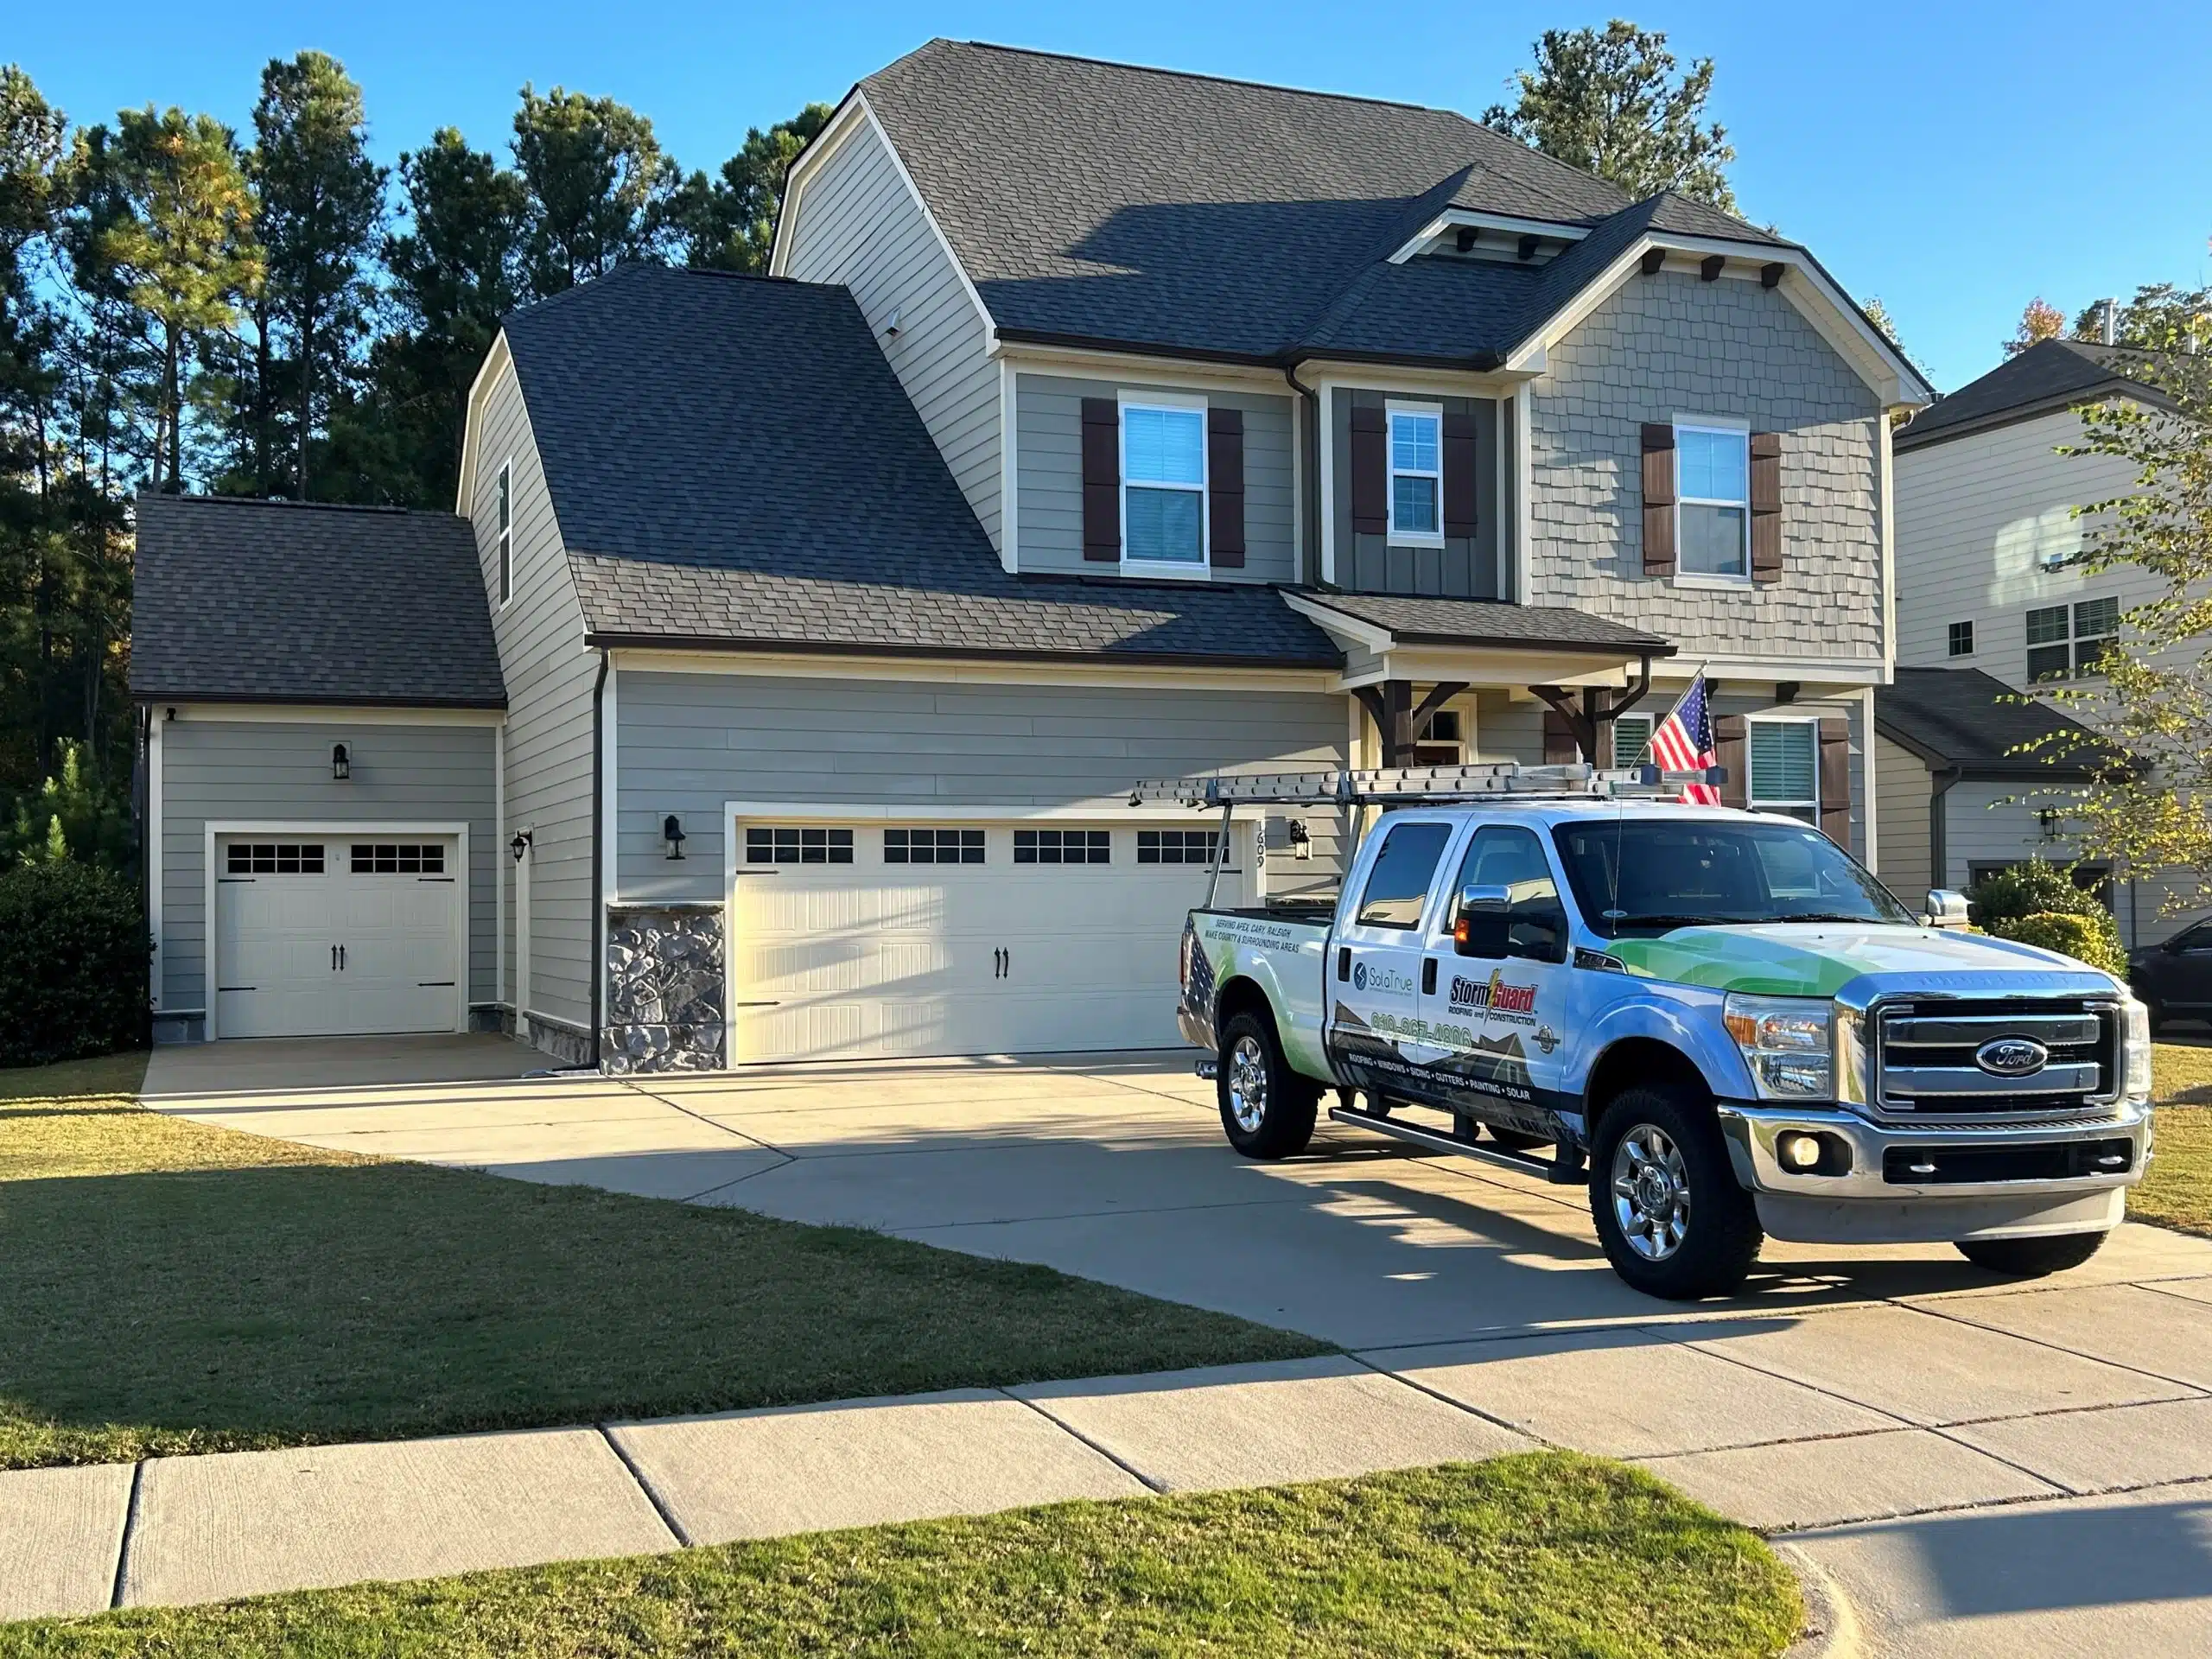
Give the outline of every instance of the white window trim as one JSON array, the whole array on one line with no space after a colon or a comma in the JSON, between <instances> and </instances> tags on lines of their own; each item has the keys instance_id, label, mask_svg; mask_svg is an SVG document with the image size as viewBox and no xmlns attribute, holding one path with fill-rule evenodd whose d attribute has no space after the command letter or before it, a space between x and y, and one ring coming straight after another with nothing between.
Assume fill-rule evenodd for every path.
<instances>
[{"instance_id":1,"label":"white window trim","mask_svg":"<svg viewBox=\"0 0 2212 1659\"><path fill-rule=\"evenodd\" d=\"M1975 619L1951 619L1944 624L1944 638L1947 661L1971 658L1978 654L1979 632ZM1966 626L1967 647L1965 651L1954 651L1951 646L1953 636L1952 630L1961 626Z\"/></svg>"},{"instance_id":2,"label":"white window trim","mask_svg":"<svg viewBox=\"0 0 2212 1659\"><path fill-rule=\"evenodd\" d=\"M512 467L512 456L504 460L495 476L495 512L504 507L504 521L497 526L499 594L498 609L504 610L512 601L515 590L512 549L513 493Z\"/></svg>"},{"instance_id":3,"label":"white window trim","mask_svg":"<svg viewBox=\"0 0 2212 1659\"><path fill-rule=\"evenodd\" d=\"M1203 581L1211 577L1211 509L1210 446L1206 427L1207 398L1203 395L1157 391L1121 392L1117 396L1116 440L1119 477L1117 490L1122 574ZM1197 563L1131 558L1127 521L1128 493L1132 485L1127 475L1126 445L1126 415L1131 409L1198 414L1200 420L1200 483L1193 492L1189 486L1142 483L1136 487L1176 489L1196 493L1199 499L1199 537L1201 558Z\"/></svg>"},{"instance_id":4,"label":"white window trim","mask_svg":"<svg viewBox=\"0 0 2212 1659\"><path fill-rule=\"evenodd\" d=\"M1443 512L1443 439L1442 433L1443 405L1440 403L1389 399L1385 405L1387 545L1441 549L1446 543ZM1396 464L1392 419L1400 414L1431 418L1436 423L1438 465L1433 474L1421 469L1400 468ZM1395 518L1395 478L1400 475L1433 478L1436 483L1437 528L1433 532L1400 530Z\"/></svg>"},{"instance_id":5,"label":"white window trim","mask_svg":"<svg viewBox=\"0 0 2212 1659\"><path fill-rule=\"evenodd\" d=\"M1747 715L1745 755L1746 809L1754 811L1791 812L1791 809L1806 808L1813 813L1811 823L1817 829L1821 809L1820 798L1820 718L1816 715L1789 715L1768 714ZM1785 800L1758 795L1750 727L1762 724L1800 726L1812 728L1813 793L1809 798Z\"/></svg>"},{"instance_id":6,"label":"white window trim","mask_svg":"<svg viewBox=\"0 0 2212 1659\"><path fill-rule=\"evenodd\" d=\"M1440 745L1447 741L1429 738L1423 734L1431 722L1440 716L1451 715L1459 721L1460 736L1453 741L1460 754L1459 764L1471 764L1478 753L1474 704L1471 698L1463 702L1457 698L1449 700L1431 713L1423 722L1422 732L1415 733L1414 741L1417 745Z\"/></svg>"},{"instance_id":7,"label":"white window trim","mask_svg":"<svg viewBox=\"0 0 2212 1659\"><path fill-rule=\"evenodd\" d=\"M1673 419L1675 480L1675 587L1691 588L1738 589L1753 585L1751 569L1750 423L1735 416L1677 415ZM1745 495L1739 500L1688 497L1681 482L1681 435L1688 430L1738 437L1745 445ZM1738 508L1743 512L1740 575L1684 570L1681 508L1691 505Z\"/></svg>"},{"instance_id":8,"label":"white window trim","mask_svg":"<svg viewBox=\"0 0 2212 1659\"><path fill-rule=\"evenodd\" d=\"M1637 764L1662 717L1647 709L1638 709L1616 717L1608 728L1613 742L1612 765L1617 767L1624 767ZM1630 752L1624 752L1619 741L1619 721L1622 718L1638 722L1645 731L1645 740Z\"/></svg>"}]
</instances>

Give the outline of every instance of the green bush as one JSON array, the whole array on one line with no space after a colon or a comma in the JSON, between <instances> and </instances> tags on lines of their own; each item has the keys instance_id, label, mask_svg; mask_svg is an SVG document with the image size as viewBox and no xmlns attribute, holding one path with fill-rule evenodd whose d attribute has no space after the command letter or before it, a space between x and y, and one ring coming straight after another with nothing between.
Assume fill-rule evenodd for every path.
<instances>
[{"instance_id":1,"label":"green bush","mask_svg":"<svg viewBox=\"0 0 2212 1659\"><path fill-rule=\"evenodd\" d=\"M112 871L71 861L23 865L0 874L0 1067L36 1065L145 1046L149 1030L148 965L151 947L135 883Z\"/></svg>"},{"instance_id":2,"label":"green bush","mask_svg":"<svg viewBox=\"0 0 2212 1659\"><path fill-rule=\"evenodd\" d=\"M2044 912L2010 919L1993 930L2005 938L2059 952L2125 980L2128 964L2115 919L2101 907L2094 912Z\"/></svg>"},{"instance_id":3,"label":"green bush","mask_svg":"<svg viewBox=\"0 0 2212 1659\"><path fill-rule=\"evenodd\" d=\"M2037 915L2055 913L2084 915L2107 912L2095 893L2075 884L2069 868L2034 858L2024 863L1986 877L1967 893L1976 924L2007 938L2004 924Z\"/></svg>"}]
</instances>

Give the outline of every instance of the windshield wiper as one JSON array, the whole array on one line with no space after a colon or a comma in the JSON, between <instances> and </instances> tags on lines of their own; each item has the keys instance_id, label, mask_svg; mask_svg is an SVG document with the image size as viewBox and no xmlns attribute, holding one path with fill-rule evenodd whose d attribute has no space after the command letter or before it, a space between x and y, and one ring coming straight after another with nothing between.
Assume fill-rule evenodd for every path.
<instances>
[{"instance_id":1,"label":"windshield wiper","mask_svg":"<svg viewBox=\"0 0 2212 1659\"><path fill-rule=\"evenodd\" d=\"M1749 918L1726 918L1700 914L1662 914L1606 915L1604 919L1617 931L1623 928L1647 926L1671 927L1700 925L1732 925L1755 919Z\"/></svg>"},{"instance_id":2,"label":"windshield wiper","mask_svg":"<svg viewBox=\"0 0 2212 1659\"><path fill-rule=\"evenodd\" d=\"M1767 918L1777 923L1860 923L1878 925L1883 919L1878 917L1836 912L1808 912L1783 913Z\"/></svg>"}]
</instances>

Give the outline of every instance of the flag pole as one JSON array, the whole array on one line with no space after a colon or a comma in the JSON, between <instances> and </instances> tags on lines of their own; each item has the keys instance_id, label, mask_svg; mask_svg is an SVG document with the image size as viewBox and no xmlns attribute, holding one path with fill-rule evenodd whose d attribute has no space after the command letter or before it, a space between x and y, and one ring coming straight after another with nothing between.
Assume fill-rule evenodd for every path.
<instances>
[{"instance_id":1,"label":"flag pole","mask_svg":"<svg viewBox=\"0 0 2212 1659\"><path fill-rule=\"evenodd\" d=\"M1639 760L1650 755L1652 745L1660 730L1679 710L1682 704L1703 681L1709 660L1706 663L1702 663L1688 684L1670 706L1667 715L1661 717L1653 723L1650 734L1639 755Z\"/></svg>"}]
</instances>

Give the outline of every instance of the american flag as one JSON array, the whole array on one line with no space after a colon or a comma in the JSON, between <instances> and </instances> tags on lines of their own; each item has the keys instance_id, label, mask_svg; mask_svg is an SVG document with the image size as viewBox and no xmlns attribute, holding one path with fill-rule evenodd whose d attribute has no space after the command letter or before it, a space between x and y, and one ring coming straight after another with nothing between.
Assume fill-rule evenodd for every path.
<instances>
[{"instance_id":1,"label":"american flag","mask_svg":"<svg viewBox=\"0 0 2212 1659\"><path fill-rule=\"evenodd\" d=\"M1664 772L1682 772L1707 769L1718 764L1714 734L1704 679L1701 671L1654 732L1649 744L1653 760ZM1700 781L1685 785L1679 798L1685 804L1719 805L1721 798L1718 786Z\"/></svg>"}]
</instances>

